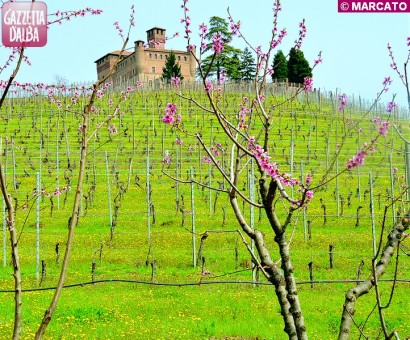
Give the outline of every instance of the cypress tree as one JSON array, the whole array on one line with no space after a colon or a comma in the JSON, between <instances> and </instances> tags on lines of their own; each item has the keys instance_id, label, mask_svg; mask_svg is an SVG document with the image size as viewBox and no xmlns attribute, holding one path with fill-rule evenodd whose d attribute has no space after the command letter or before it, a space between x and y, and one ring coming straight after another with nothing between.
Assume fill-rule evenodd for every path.
<instances>
[{"instance_id":1,"label":"cypress tree","mask_svg":"<svg viewBox=\"0 0 410 340\"><path fill-rule=\"evenodd\" d=\"M169 83L172 77L179 77L182 81L183 77L181 73L181 68L180 64L176 62L176 57L175 53L171 51L170 55L168 57L162 70L163 74L162 76L163 80Z\"/></svg>"},{"instance_id":2,"label":"cypress tree","mask_svg":"<svg viewBox=\"0 0 410 340\"><path fill-rule=\"evenodd\" d=\"M294 83L303 83L305 77L312 77L312 69L309 65L308 61L306 60L302 51L298 49L292 48L289 53L288 68L288 78L289 82Z\"/></svg>"},{"instance_id":3,"label":"cypress tree","mask_svg":"<svg viewBox=\"0 0 410 340\"><path fill-rule=\"evenodd\" d=\"M282 50L280 50L275 54L272 66L272 68L274 72L272 75L272 80L281 82L284 81L288 78L288 62Z\"/></svg>"}]
</instances>

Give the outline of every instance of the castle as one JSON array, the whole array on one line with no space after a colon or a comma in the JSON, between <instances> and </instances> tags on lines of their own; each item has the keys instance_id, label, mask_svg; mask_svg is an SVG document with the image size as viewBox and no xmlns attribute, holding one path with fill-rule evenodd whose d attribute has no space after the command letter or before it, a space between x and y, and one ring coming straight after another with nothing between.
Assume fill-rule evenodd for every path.
<instances>
[{"instance_id":1,"label":"castle","mask_svg":"<svg viewBox=\"0 0 410 340\"><path fill-rule=\"evenodd\" d=\"M169 55L172 51L176 56L176 61L181 67L181 73L185 80L194 80L196 72L196 64L195 59L188 49L186 51L172 50L165 49L166 36L164 28L154 27L147 31L147 45L141 40L134 41L134 52L123 51L120 62L116 66L115 71L110 79L116 85L125 84L140 81L151 85L155 82L160 82L162 79L162 70ZM109 73L111 66L115 63L121 51L116 50L107 54L95 61L97 68L97 75L99 80ZM195 50L191 52L195 53Z\"/></svg>"}]
</instances>

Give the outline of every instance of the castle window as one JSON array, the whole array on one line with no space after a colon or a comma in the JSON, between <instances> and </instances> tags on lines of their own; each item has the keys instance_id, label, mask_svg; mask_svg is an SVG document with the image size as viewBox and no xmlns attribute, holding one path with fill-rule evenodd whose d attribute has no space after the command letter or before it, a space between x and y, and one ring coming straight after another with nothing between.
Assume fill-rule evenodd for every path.
<instances>
[{"instance_id":1,"label":"castle window","mask_svg":"<svg viewBox=\"0 0 410 340\"><path fill-rule=\"evenodd\" d=\"M149 56L150 60L152 58L152 54L150 52Z\"/></svg>"},{"instance_id":2,"label":"castle window","mask_svg":"<svg viewBox=\"0 0 410 340\"><path fill-rule=\"evenodd\" d=\"M184 61L187 61L187 57L185 55L184 57Z\"/></svg>"},{"instance_id":3,"label":"castle window","mask_svg":"<svg viewBox=\"0 0 410 340\"><path fill-rule=\"evenodd\" d=\"M180 61L181 60L181 56L178 56L178 61Z\"/></svg>"},{"instance_id":4,"label":"castle window","mask_svg":"<svg viewBox=\"0 0 410 340\"><path fill-rule=\"evenodd\" d=\"M154 57L156 60L158 58L157 54L155 54Z\"/></svg>"},{"instance_id":5,"label":"castle window","mask_svg":"<svg viewBox=\"0 0 410 340\"><path fill-rule=\"evenodd\" d=\"M160 57L161 61L163 59L163 55L161 53Z\"/></svg>"},{"instance_id":6,"label":"castle window","mask_svg":"<svg viewBox=\"0 0 410 340\"><path fill-rule=\"evenodd\" d=\"M152 73L155 73L156 71L156 69L154 65L152 68Z\"/></svg>"}]
</instances>

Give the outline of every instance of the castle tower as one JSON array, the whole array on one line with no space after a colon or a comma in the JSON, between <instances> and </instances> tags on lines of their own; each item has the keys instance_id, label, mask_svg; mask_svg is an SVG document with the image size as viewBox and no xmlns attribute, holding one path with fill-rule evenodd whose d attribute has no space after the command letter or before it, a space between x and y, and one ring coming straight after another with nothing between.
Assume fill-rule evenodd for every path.
<instances>
[{"instance_id":1,"label":"castle tower","mask_svg":"<svg viewBox=\"0 0 410 340\"><path fill-rule=\"evenodd\" d=\"M142 75L144 72L144 41L140 40L138 40L134 42L135 54L135 66L136 74L139 80L142 80Z\"/></svg>"},{"instance_id":2,"label":"castle tower","mask_svg":"<svg viewBox=\"0 0 410 340\"><path fill-rule=\"evenodd\" d=\"M147 41L150 48L163 49L165 49L166 34L166 30L162 28L156 27L146 31L147 33Z\"/></svg>"},{"instance_id":3,"label":"castle tower","mask_svg":"<svg viewBox=\"0 0 410 340\"><path fill-rule=\"evenodd\" d=\"M194 57L196 54L196 49L194 46L190 52L189 46L187 49L188 54L189 52L189 56L190 74L193 79L197 78L196 77L196 71L197 67L195 57Z\"/></svg>"}]
</instances>

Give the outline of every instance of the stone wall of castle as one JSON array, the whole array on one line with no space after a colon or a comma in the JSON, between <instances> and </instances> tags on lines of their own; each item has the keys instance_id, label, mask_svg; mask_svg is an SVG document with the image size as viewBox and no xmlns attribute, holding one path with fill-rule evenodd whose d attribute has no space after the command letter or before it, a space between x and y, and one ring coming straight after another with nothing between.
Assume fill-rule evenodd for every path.
<instances>
[{"instance_id":1,"label":"stone wall of castle","mask_svg":"<svg viewBox=\"0 0 410 340\"><path fill-rule=\"evenodd\" d=\"M162 70L169 55L173 52L176 56L176 61L181 67L181 73L185 81L191 81L195 80L196 72L196 64L195 59L190 51L170 50L165 48L165 30L155 27L147 31L148 48L141 39L134 42L134 52L128 52L124 53L121 60L118 64L111 80L117 85L124 83L128 83L130 79L141 81L159 81L162 77ZM96 62L98 79L102 79L108 73L110 68L115 62L119 55L119 51L114 51L97 60Z\"/></svg>"}]
</instances>

